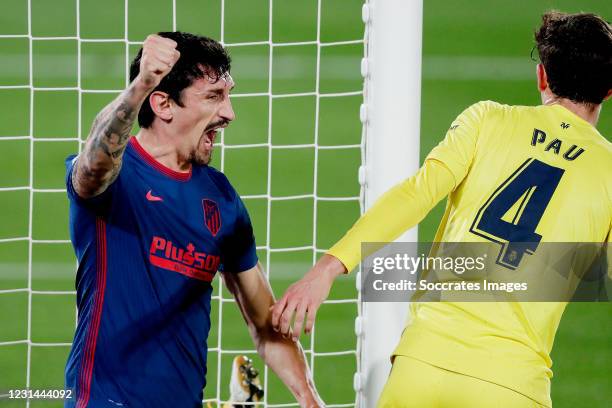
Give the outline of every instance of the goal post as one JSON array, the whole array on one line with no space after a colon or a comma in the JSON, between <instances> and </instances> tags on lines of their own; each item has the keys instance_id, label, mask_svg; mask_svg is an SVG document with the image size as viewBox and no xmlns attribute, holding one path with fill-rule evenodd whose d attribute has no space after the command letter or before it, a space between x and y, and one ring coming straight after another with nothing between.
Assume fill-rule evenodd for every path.
<instances>
[{"instance_id":1,"label":"goal post","mask_svg":"<svg viewBox=\"0 0 612 408\"><path fill-rule=\"evenodd\" d=\"M419 166L422 38L422 0L368 0L363 7L363 19L366 26L366 54L362 63L362 73L365 77L364 100L361 110L361 119L364 124L364 158L360 173L365 209L369 208L387 190L416 171ZM359 371L354 379L360 408L374 408L391 369L389 357L398 342L408 314L408 303L374 302L361 302L361 312L356 323L356 331L360 341L360 358ZM399 241L417 242L417 227L400 236Z\"/></svg>"}]
</instances>

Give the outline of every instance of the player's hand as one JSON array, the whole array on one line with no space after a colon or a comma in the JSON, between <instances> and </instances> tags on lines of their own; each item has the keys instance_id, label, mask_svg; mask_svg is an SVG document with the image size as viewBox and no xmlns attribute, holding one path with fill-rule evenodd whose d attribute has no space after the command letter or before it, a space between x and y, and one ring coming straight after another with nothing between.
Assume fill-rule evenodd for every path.
<instances>
[{"instance_id":1,"label":"player's hand","mask_svg":"<svg viewBox=\"0 0 612 408\"><path fill-rule=\"evenodd\" d=\"M286 337L292 334L293 341L297 341L303 326L305 335L310 333L314 324L316 314L320 306L328 296L335 277L347 271L344 266L337 258L330 255L324 255L317 263L302 279L290 286L284 295L272 308L272 327ZM294 326L292 331L291 322L295 313Z\"/></svg>"},{"instance_id":2,"label":"player's hand","mask_svg":"<svg viewBox=\"0 0 612 408\"><path fill-rule=\"evenodd\" d=\"M180 52L176 49L177 43L171 39L152 34L147 37L143 44L143 50L140 65L139 79L146 88L150 89L154 89L171 70L178 60L180 56Z\"/></svg>"}]
</instances>

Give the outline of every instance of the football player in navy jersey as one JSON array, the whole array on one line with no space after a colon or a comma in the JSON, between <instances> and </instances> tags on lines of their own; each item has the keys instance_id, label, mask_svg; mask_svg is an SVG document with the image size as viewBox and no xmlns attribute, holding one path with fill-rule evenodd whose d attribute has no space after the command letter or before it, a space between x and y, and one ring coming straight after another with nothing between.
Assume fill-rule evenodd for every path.
<instances>
[{"instance_id":1,"label":"football player in navy jersey","mask_svg":"<svg viewBox=\"0 0 612 408\"><path fill-rule=\"evenodd\" d=\"M76 280L79 318L73 344L66 367L66 387L74 392L64 406L81 408L132 407L201 407L206 375L207 341L210 325L212 281L217 271L222 271L225 282L236 299L258 351L265 362L283 381L303 408L322 406L300 345L272 329L270 308L274 303L273 294L258 262L251 222L242 200L222 173L209 166L217 131L227 126L235 117L230 100L230 92L234 85L230 72L230 59L223 47L212 39L179 32L168 32L148 36L130 69L130 85L97 115L83 150L77 157L68 157L66 182L70 205L70 226L71 238L79 263ZM135 137L129 134L137 117L141 129Z\"/></svg>"}]
</instances>

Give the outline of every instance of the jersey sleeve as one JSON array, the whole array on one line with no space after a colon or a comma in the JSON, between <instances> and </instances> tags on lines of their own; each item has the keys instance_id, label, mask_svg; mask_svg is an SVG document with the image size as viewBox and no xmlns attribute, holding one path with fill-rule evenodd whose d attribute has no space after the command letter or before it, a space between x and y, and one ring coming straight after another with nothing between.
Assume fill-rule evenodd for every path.
<instances>
[{"instance_id":1,"label":"jersey sleeve","mask_svg":"<svg viewBox=\"0 0 612 408\"><path fill-rule=\"evenodd\" d=\"M442 163L435 160L427 160L415 175L397 185L385 193L354 225L341 240L327 252L341 261L349 272L359 263L361 258L370 254L361 254L361 242L389 242L394 240L405 231L420 222L434 206L452 190L454 185L454 178L452 172Z\"/></svg>"},{"instance_id":2,"label":"jersey sleeve","mask_svg":"<svg viewBox=\"0 0 612 408\"><path fill-rule=\"evenodd\" d=\"M104 215L111 205L113 193L118 183L118 178L102 193L100 195L87 199L80 197L74 188L72 180L73 170L77 160L78 156L72 155L67 158L65 163L66 167L66 175L65 179L68 198L73 203L83 207L97 215Z\"/></svg>"},{"instance_id":3,"label":"jersey sleeve","mask_svg":"<svg viewBox=\"0 0 612 408\"><path fill-rule=\"evenodd\" d=\"M361 253L361 243L366 242L392 242L404 232L419 223L435 205L457 187L466 176L476 151L480 128L483 120L489 109L493 108L494 102L486 101L474 104L461 113L452 124L443 141L432 150L425 160L423 165L414 176L397 185L383 195L354 225L341 240L328 251L329 254L339 259L350 272L368 254Z\"/></svg>"},{"instance_id":4,"label":"jersey sleeve","mask_svg":"<svg viewBox=\"0 0 612 408\"><path fill-rule=\"evenodd\" d=\"M458 186L465 177L470 167L476 152L479 135L483 120L490 109L492 109L495 103L490 101L482 101L471 106L464 111L454 120L446 134L445 138L431 151L425 160L436 160L444 164L451 172L455 181L455 186Z\"/></svg>"},{"instance_id":5,"label":"jersey sleeve","mask_svg":"<svg viewBox=\"0 0 612 408\"><path fill-rule=\"evenodd\" d=\"M258 260L256 252L256 243L250 218L247 210L243 202L237 194L236 197L237 215L234 230L225 243L223 253L223 272L242 272L252 268L257 264Z\"/></svg>"}]
</instances>

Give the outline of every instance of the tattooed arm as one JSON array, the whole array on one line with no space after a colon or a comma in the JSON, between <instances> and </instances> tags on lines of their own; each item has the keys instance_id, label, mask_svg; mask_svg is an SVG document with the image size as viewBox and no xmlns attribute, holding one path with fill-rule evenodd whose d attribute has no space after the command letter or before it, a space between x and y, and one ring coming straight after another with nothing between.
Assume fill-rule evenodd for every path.
<instances>
[{"instance_id":1,"label":"tattooed arm","mask_svg":"<svg viewBox=\"0 0 612 408\"><path fill-rule=\"evenodd\" d=\"M94 121L85 146L73 168L72 179L73 186L78 195L83 198L90 198L102 194L119 175L123 154L130 137L130 132L141 106L155 88L170 71L180 56L176 48L177 44L173 40L155 35L150 35L143 44L143 49L140 65L140 72L129 87L99 113Z\"/></svg>"},{"instance_id":2,"label":"tattooed arm","mask_svg":"<svg viewBox=\"0 0 612 408\"><path fill-rule=\"evenodd\" d=\"M130 131L142 103L147 95L145 90L139 88L135 80L121 95L99 113L94 121L86 144L73 169L72 180L73 186L78 195L83 198L89 198L103 193L119 174L123 154L130 136Z\"/></svg>"}]
</instances>

